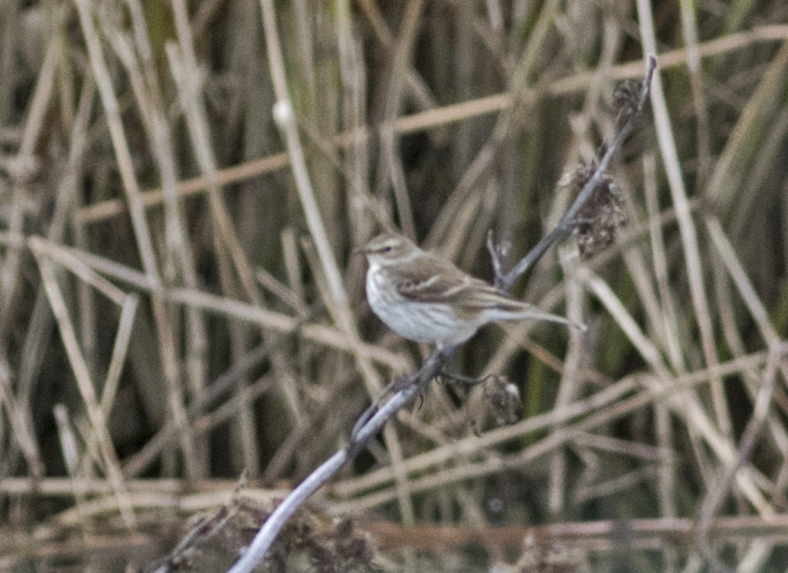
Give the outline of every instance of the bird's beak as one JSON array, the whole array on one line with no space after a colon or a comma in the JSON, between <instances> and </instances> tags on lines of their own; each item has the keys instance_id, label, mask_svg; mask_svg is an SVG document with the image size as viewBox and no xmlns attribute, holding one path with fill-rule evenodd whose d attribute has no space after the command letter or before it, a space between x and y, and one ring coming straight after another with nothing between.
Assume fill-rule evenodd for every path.
<instances>
[{"instance_id":1,"label":"bird's beak","mask_svg":"<svg viewBox=\"0 0 788 573\"><path fill-rule=\"evenodd\" d=\"M352 250L352 254L357 255L363 255L367 253L366 249L363 245L362 247L357 247Z\"/></svg>"}]
</instances>

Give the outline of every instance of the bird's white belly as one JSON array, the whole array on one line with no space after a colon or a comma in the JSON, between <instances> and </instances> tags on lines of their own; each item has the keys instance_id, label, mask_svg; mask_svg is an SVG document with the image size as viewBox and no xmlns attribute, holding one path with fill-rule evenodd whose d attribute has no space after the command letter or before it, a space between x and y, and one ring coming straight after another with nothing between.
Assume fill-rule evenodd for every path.
<instances>
[{"instance_id":1,"label":"bird's white belly","mask_svg":"<svg viewBox=\"0 0 788 573\"><path fill-rule=\"evenodd\" d=\"M366 285L368 301L374 313L390 328L405 338L419 342L435 343L441 346L453 345L465 341L474 334L478 326L459 319L448 305L437 303L421 303L406 299L384 284L387 279L384 271L371 269Z\"/></svg>"}]
</instances>

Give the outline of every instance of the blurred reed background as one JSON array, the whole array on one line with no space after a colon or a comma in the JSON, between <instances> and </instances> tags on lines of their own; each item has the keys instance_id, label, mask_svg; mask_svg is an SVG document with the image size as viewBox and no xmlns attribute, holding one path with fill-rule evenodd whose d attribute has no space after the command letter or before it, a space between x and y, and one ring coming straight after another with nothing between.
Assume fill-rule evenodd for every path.
<instances>
[{"instance_id":1,"label":"blurred reed background","mask_svg":"<svg viewBox=\"0 0 788 573\"><path fill-rule=\"evenodd\" d=\"M785 560L785 539L747 537L784 520L788 468L786 326L788 319L788 5L781 0L718 2L370 0L10 1L0 3L0 517L9 528L0 546L4 569L40 555L29 542L59 547L64 530L79 532L69 542L95 548L101 522L128 546L163 524L181 524L194 510L225 502L243 470L251 489L295 484L344 443L357 417L392 377L417 370L425 351L389 332L370 312L363 293L365 262L351 251L390 225L480 277L492 278L486 233L511 245L505 260L513 264L556 222L572 198L570 189L556 186L562 174L593 159L615 128L611 94L617 81L642 77L646 50L659 55L653 104L611 171L625 198L630 223L614 247L581 262L570 244L554 250L515 289L516 296L589 325L584 335L549 324L486 328L460 353L454 368L467 375L504 374L521 388L525 415L515 424L497 428L479 396L459 397L441 383L402 416L321 497L324 511L382 518L423 533L404 538L381 562L387 571L405 565L454 570L442 531L478 531L477 550L458 570L516 561L522 535L508 538L509 554L492 526L522 527L549 523L583 533L565 542L596 570L680 571L717 559L763 572ZM653 536L598 534L584 522L651 518ZM725 544L712 533L726 522L741 535ZM271 109L285 96L293 103L278 126ZM683 531L677 518L695 518L696 529ZM665 530L681 541L682 549L664 543ZM425 554L430 539L447 553Z\"/></svg>"}]
</instances>

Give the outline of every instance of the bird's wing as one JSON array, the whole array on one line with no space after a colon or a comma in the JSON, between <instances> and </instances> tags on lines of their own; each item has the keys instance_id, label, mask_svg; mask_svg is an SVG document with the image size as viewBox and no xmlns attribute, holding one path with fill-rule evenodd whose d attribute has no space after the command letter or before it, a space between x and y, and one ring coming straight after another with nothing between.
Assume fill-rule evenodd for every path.
<instances>
[{"instance_id":1,"label":"bird's wing","mask_svg":"<svg viewBox=\"0 0 788 573\"><path fill-rule=\"evenodd\" d=\"M525 304L515 300L484 281L469 275L448 261L437 257L430 257L429 265L424 265L411 272L400 272L398 279L400 295L415 302L456 304L460 303L469 309L479 310L491 307L511 304L514 310L522 310ZM425 268L429 268L429 273L420 272Z\"/></svg>"},{"instance_id":2,"label":"bird's wing","mask_svg":"<svg viewBox=\"0 0 788 573\"><path fill-rule=\"evenodd\" d=\"M508 294L481 280L465 273L448 261L433 256L429 265L423 265L412 271L401 269L397 277L398 289L401 296L414 302L429 303L441 303L451 305L459 316L471 319L487 308L513 314L508 318L515 318L519 313L519 318L529 318L573 325L584 330L584 326L575 324L563 317L542 311L530 304L511 298ZM429 269L428 273L423 272L425 268Z\"/></svg>"}]
</instances>

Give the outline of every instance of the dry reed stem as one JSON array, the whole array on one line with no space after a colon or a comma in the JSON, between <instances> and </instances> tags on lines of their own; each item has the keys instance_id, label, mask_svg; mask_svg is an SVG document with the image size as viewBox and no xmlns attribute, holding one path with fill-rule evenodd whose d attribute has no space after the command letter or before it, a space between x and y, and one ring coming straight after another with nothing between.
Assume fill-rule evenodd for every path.
<instances>
[{"instance_id":1,"label":"dry reed stem","mask_svg":"<svg viewBox=\"0 0 788 573\"><path fill-rule=\"evenodd\" d=\"M373 344L362 343L358 346L352 346L344 335L334 328L316 323L304 323L292 316L271 311L226 297L217 296L200 291L178 288L165 288L158 292L168 301L181 304L188 308L200 309L253 324L287 334L296 334L305 339L331 348L353 353L357 352L397 372L408 371L410 361L399 354ZM38 238L36 239L49 256L61 261L74 261L75 269L82 265L148 293L153 291L147 277L140 272L105 258ZM0 234L0 244L25 245L26 241L21 235Z\"/></svg>"},{"instance_id":2,"label":"dry reed stem","mask_svg":"<svg viewBox=\"0 0 788 573\"><path fill-rule=\"evenodd\" d=\"M212 218L217 230L214 241L219 269L220 280L225 292L231 293L235 291L230 269L231 261L245 295L255 306L260 306L262 301L254 280L252 268L239 239L216 182L218 169L203 98L201 94L202 87L186 3L180 0L172 0L172 4L178 40L178 49L171 43L167 44L166 49L170 70L176 82L179 100L183 109L195 156L200 169L209 181L208 197ZM237 425L242 453L242 465L254 474L259 466L259 453L256 441L253 437L257 419L250 403L240 409ZM230 326L231 345L236 352L243 344L241 326L233 322ZM229 254L229 262L225 256Z\"/></svg>"},{"instance_id":3,"label":"dry reed stem","mask_svg":"<svg viewBox=\"0 0 788 573\"><path fill-rule=\"evenodd\" d=\"M373 396L380 392L382 384L379 376L368 359L361 351L362 347L335 257L327 236L308 173L289 95L274 6L270 0L261 0L262 19L267 43L269 63L273 84L277 99L273 112L274 118L284 137L298 193L311 235L314 241L331 297L329 309L334 309L333 317L339 328L346 336L354 354L368 393ZM413 524L414 518L412 502L402 466L402 450L395 430L390 425L384 429L384 437L392 458L392 464L401 477L398 482L400 508L404 520Z\"/></svg>"},{"instance_id":4,"label":"dry reed stem","mask_svg":"<svg viewBox=\"0 0 788 573\"><path fill-rule=\"evenodd\" d=\"M681 27L687 54L687 70L690 82L690 88L695 116L697 118L696 137L698 152L698 187L702 189L709 175L711 163L710 120L707 100L705 94L705 84L701 68L697 18L697 6L689 0L680 0Z\"/></svg>"},{"instance_id":5,"label":"dry reed stem","mask_svg":"<svg viewBox=\"0 0 788 573\"><path fill-rule=\"evenodd\" d=\"M101 407L104 417L108 418L113 405L115 396L126 356L139 300L135 294L127 294L99 275L68 251L52 248L52 244L44 242L33 236L29 241L30 247L37 258L46 257L47 261L55 262L81 279L82 284L92 287L121 308L121 315L106 376L102 386L103 390L100 401ZM91 450L95 446L94 441L100 438L100 433L92 437L87 448Z\"/></svg>"},{"instance_id":6,"label":"dry reed stem","mask_svg":"<svg viewBox=\"0 0 788 573\"><path fill-rule=\"evenodd\" d=\"M521 545L524 539L549 540L594 551L621 551L622 544L633 543L632 549L639 547L659 550L668 545L690 545L698 522L689 518L653 518L643 519L565 522L533 526L515 525L474 530L456 525L422 525L410 530L384 521L362 523L361 526L385 541L385 547L406 545L421 550L428 550L433 546L460 547L470 544L493 545ZM723 541L733 544L740 535L748 538L762 536L784 543L786 539L785 529L788 524L788 518L783 514L769 521L755 516L726 516L715 521L713 535Z\"/></svg>"},{"instance_id":7,"label":"dry reed stem","mask_svg":"<svg viewBox=\"0 0 788 573\"><path fill-rule=\"evenodd\" d=\"M402 92L404 88L407 67L411 58L420 17L423 7L423 0L413 0L407 4L403 20L401 36L393 47L393 53L384 113L380 128L380 155L379 162L381 166L378 175L379 183L376 187L388 189L389 183L393 189L395 204L403 233L412 240L417 241L413 210L407 189L405 173L401 158L397 152L398 142L393 125L394 119L400 115L402 103ZM380 188L375 195L381 196Z\"/></svg>"},{"instance_id":8,"label":"dry reed stem","mask_svg":"<svg viewBox=\"0 0 788 573\"><path fill-rule=\"evenodd\" d=\"M24 182L34 174L38 167L34 152L40 136L45 115L49 108L54 89L54 76L58 43L53 41L48 44L45 58L38 76L30 107L20 140L17 155L9 169L13 179L13 199L11 203L11 212L8 218L8 231L12 233L22 233L24 221L23 207L24 199L28 193ZM0 314L7 317L10 313L11 305L15 302L18 286L21 261L21 252L16 248L11 248L7 254L0 283ZM0 334L4 339L7 335L4 328Z\"/></svg>"},{"instance_id":9,"label":"dry reed stem","mask_svg":"<svg viewBox=\"0 0 788 573\"><path fill-rule=\"evenodd\" d=\"M703 193L712 199L721 216L726 216L735 205L734 199L739 200L738 193L743 169L759 151L758 146L748 143L759 139L762 132L766 127L761 120L767 111L779 106L782 95L779 88L785 86L788 75L788 43L784 43L777 54L771 61L758 86L743 109L735 126L713 168L709 182Z\"/></svg>"},{"instance_id":10,"label":"dry reed stem","mask_svg":"<svg viewBox=\"0 0 788 573\"><path fill-rule=\"evenodd\" d=\"M153 248L153 243L132 161L129 147L120 115L118 102L106 64L93 18L90 0L75 0L82 29L89 53L92 70L107 117L110 135L128 205L137 246L144 270L153 290L151 300L155 322L160 341L159 348L169 396L169 408L180 428L180 445L188 473L193 477L201 476L204 470L199 465L195 443L187 432L184 399L175 350L175 338L169 323L164 302L158 294L162 285Z\"/></svg>"},{"instance_id":11,"label":"dry reed stem","mask_svg":"<svg viewBox=\"0 0 788 573\"><path fill-rule=\"evenodd\" d=\"M253 383L233 393L232 397L224 402L214 410L210 410L206 406L209 402L208 397L219 393L218 390L227 390L220 381L216 383L216 391L212 385L211 392L206 392L207 396L204 400L197 401L188 409L191 421L191 431L197 436L202 436L222 424L232 421L237 412L262 396L270 393L279 379L269 375L259 379ZM138 452L124 460L123 471L126 476L137 476L146 471L177 434L178 428L172 421L168 421ZM231 376L227 382L233 381L233 386L237 386L237 379L241 376ZM240 369L244 375L245 369Z\"/></svg>"},{"instance_id":12,"label":"dry reed stem","mask_svg":"<svg viewBox=\"0 0 788 573\"><path fill-rule=\"evenodd\" d=\"M30 414L29 408L23 406L16 398L11 382L11 372L4 356L0 358L0 395L15 442L19 445L21 451L28 465L31 476L37 479L43 477L45 468L36 438L33 423Z\"/></svg>"},{"instance_id":13,"label":"dry reed stem","mask_svg":"<svg viewBox=\"0 0 788 573\"><path fill-rule=\"evenodd\" d=\"M662 360L658 349L646 338L624 306L606 283L583 268L579 274L585 285L598 297L644 359L656 373L656 378L645 380L656 387L666 386L669 382L673 386L672 377ZM684 393L679 396L671 396L668 404L675 413L684 419L687 425L695 430L705 441L723 463L731 463L736 457L735 448L728 437L720 433L706 414L696 395ZM737 481L742 492L756 509L763 515L768 516L775 512L763 496L750 474L750 468L742 468L737 474ZM721 380L721 377L712 374L710 382ZM715 362L709 372L715 372L714 367L719 365Z\"/></svg>"},{"instance_id":14,"label":"dry reed stem","mask_svg":"<svg viewBox=\"0 0 788 573\"><path fill-rule=\"evenodd\" d=\"M655 328L660 334L669 361L673 370L679 373L686 372L685 359L681 352L682 342L679 337L677 305L669 283L669 274L664 232L659 220L658 195L656 180L656 161L653 154L647 154L644 158L644 187L647 210L649 215L648 226L654 277L659 295L659 305L662 311L655 323Z\"/></svg>"},{"instance_id":15,"label":"dry reed stem","mask_svg":"<svg viewBox=\"0 0 788 573\"><path fill-rule=\"evenodd\" d=\"M135 51L128 44L119 40L126 37L119 30L112 30L106 34L129 75L134 94L152 149L161 179L164 204L165 234L164 268L166 282L171 283L180 277L187 288L197 288L197 278L178 194L178 178L172 136L163 107L163 98L159 84L143 9L138 0L126 0L131 17ZM206 383L206 363L207 341L205 320L199 309L187 308L186 360L189 387L198 397Z\"/></svg>"},{"instance_id":16,"label":"dry reed stem","mask_svg":"<svg viewBox=\"0 0 788 573\"><path fill-rule=\"evenodd\" d=\"M511 105L504 109L498 117L487 141L483 144L463 174L453 192L449 196L434 222L424 243L429 248L447 244L459 245L467 227L456 223L464 206L468 203L477 200L473 192L478 186L485 184L482 178L486 175L498 153L499 147L514 130L516 126L522 125L538 99L538 95L533 88L535 82L532 76L539 56L544 50L544 45L560 2L549 0L541 9L523 50L523 56L513 71L510 83ZM453 261L456 257L456 252L448 252L444 249L443 255Z\"/></svg>"},{"instance_id":17,"label":"dry reed stem","mask_svg":"<svg viewBox=\"0 0 788 573\"><path fill-rule=\"evenodd\" d=\"M481 116L506 110L512 105L512 95L507 92L428 110L395 119L393 127L396 134L401 135L439 128ZM788 39L788 26L773 25L757 27L750 31L732 34L726 37L702 43L699 47L700 56L707 58L746 48L761 42L776 42ZM217 171L217 184L222 187L289 167L288 153L277 153L256 160L226 168ZM79 208L76 216L79 221L85 223L94 223L123 214L126 210L122 200L110 199ZM544 89L547 95L560 96L586 90L594 82L598 71L581 73L549 83ZM606 71L606 78L611 81L638 78L642 73L642 62L636 61L630 63L613 66ZM365 143L372 137L374 130L365 127L336 135L332 139L333 143L341 147L357 143ZM208 188L208 180L204 177L198 177L179 182L178 191L180 198L189 197L206 192ZM664 70L686 65L688 56L684 48L660 54L660 68ZM160 205L163 200L162 192L159 188L143 192L143 203L148 208Z\"/></svg>"},{"instance_id":18,"label":"dry reed stem","mask_svg":"<svg viewBox=\"0 0 788 573\"><path fill-rule=\"evenodd\" d=\"M212 215L217 229L217 240L224 246L232 261L246 295L254 303L259 305L261 301L255 285L251 267L234 229L232 221L220 195L218 180L218 170L211 141L206 113L200 91L199 69L193 46L193 41L185 3L181 0L172 0L173 9L179 42L179 50L172 44L167 44L167 55L171 72L178 86L178 94L192 141L192 145L198 163L208 183L208 197ZM223 263L222 249L217 249L219 262Z\"/></svg>"},{"instance_id":19,"label":"dry reed stem","mask_svg":"<svg viewBox=\"0 0 788 573\"><path fill-rule=\"evenodd\" d=\"M371 0L359 0L358 3L368 19L377 38L384 49L391 49L394 43L394 38L376 3ZM408 90L412 100L422 109L430 109L436 107L435 101L418 72L406 61L405 78L405 86ZM338 19L345 22L349 21L346 0L344 0L338 4L345 9L344 15Z\"/></svg>"},{"instance_id":20,"label":"dry reed stem","mask_svg":"<svg viewBox=\"0 0 788 573\"><path fill-rule=\"evenodd\" d=\"M569 329L569 345L564 358L563 369L554 408L560 410L568 406L581 387L580 372L584 356L583 341L583 333L578 329ZM574 269L580 261L575 246L571 245L560 249L560 261L566 277L565 281L567 308L567 318L577 324L585 324L583 313L583 294L581 286L574 276ZM566 502L565 496L568 481L566 453L558 449L550 459L550 481L548 493L548 508L551 515L556 517L564 514ZM553 433L560 435L565 429L559 424L553 428Z\"/></svg>"},{"instance_id":21,"label":"dry reed stem","mask_svg":"<svg viewBox=\"0 0 788 573\"><path fill-rule=\"evenodd\" d=\"M58 186L54 212L45 236L51 241L59 242L63 240L68 221L76 202L87 142L87 130L95 92L95 84L90 77L84 82L80 95L77 113L72 122L69 144L69 152L65 172ZM20 400L28 409L37 377L45 361L44 355L47 341L52 328L52 318L43 288L39 284L37 291L22 350L20 363L17 374L17 384ZM87 355L92 355L91 349L94 348L88 334L93 329L81 329L83 347Z\"/></svg>"},{"instance_id":22,"label":"dry reed stem","mask_svg":"<svg viewBox=\"0 0 788 573\"><path fill-rule=\"evenodd\" d=\"M703 279L701 256L697 236L697 230L691 216L687 194L683 179L678 153L660 76L658 72L654 79L654 87L651 96L658 142L673 202L677 212L682 244L695 318L699 329L704 359L707 365L712 366L718 363L717 351L714 342L713 327ZM723 436L732 437L732 425L721 379L715 379L710 386L715 419ZM651 7L645 0L639 0L637 4L640 28L644 49L657 54Z\"/></svg>"},{"instance_id":23,"label":"dry reed stem","mask_svg":"<svg viewBox=\"0 0 788 573\"><path fill-rule=\"evenodd\" d=\"M418 473L443 464L457 456L471 456L476 452L481 452L550 427L556 424L568 424L582 418L598 417L608 419L623 416L653 402L662 400L674 393L680 394L687 389L707 382L713 376L725 377L763 365L769 356L766 352L758 352L726 362L713 369L703 369L675 377L669 386L660 387L652 386L643 387L641 379L646 375L636 375L622 379L587 398L573 402L562 409L554 410L528 418L513 425L489 431L479 437L473 436L410 458L405 463L408 473ZM332 487L333 493L344 498L381 486L392 480L391 468L383 468L359 477L342 480ZM784 341L781 346L781 355L788 353L788 345Z\"/></svg>"},{"instance_id":24,"label":"dry reed stem","mask_svg":"<svg viewBox=\"0 0 788 573\"><path fill-rule=\"evenodd\" d=\"M98 443L106 473L116 495L123 519L127 526L133 527L136 521L128 500L118 459L106 423L106 417L97 399L90 371L78 343L76 333L69 315L66 303L57 281L52 263L48 260L39 243L32 237L30 245L37 260L46 294L60 331L62 341L67 353L73 374L86 407L89 419Z\"/></svg>"}]
</instances>

